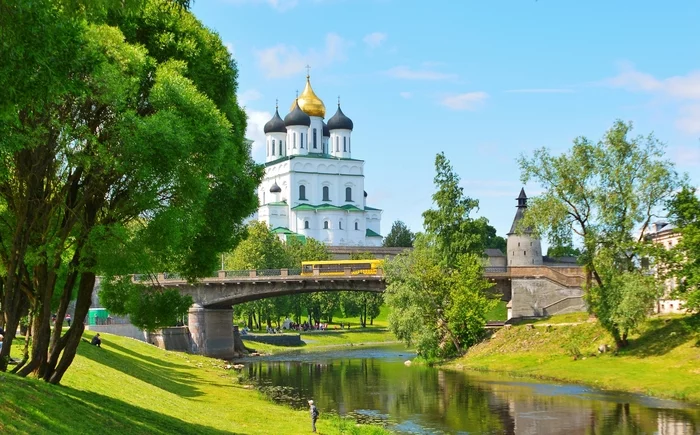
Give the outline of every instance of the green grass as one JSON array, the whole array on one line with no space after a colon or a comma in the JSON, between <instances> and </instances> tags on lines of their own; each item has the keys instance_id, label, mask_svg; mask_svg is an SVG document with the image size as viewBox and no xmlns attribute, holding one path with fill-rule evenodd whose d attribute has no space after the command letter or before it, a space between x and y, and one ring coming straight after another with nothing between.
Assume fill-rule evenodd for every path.
<instances>
[{"instance_id":1,"label":"green grass","mask_svg":"<svg viewBox=\"0 0 700 435\"><path fill-rule=\"evenodd\" d=\"M396 343L396 339L392 333L384 328L374 327L363 328L357 327L352 329L301 332L302 346L280 346L261 343L247 340L242 336L246 347L251 348L261 353L270 354L285 352L293 350L314 351L323 351L333 347L370 345Z\"/></svg>"},{"instance_id":2,"label":"green grass","mask_svg":"<svg viewBox=\"0 0 700 435\"><path fill-rule=\"evenodd\" d=\"M486 315L486 319L489 321L503 321L507 320L507 302L499 300L497 305L490 311Z\"/></svg>"},{"instance_id":3,"label":"green grass","mask_svg":"<svg viewBox=\"0 0 700 435\"><path fill-rule=\"evenodd\" d=\"M629 346L622 351L599 354L597 350L600 345L607 344L614 349L614 339L595 321L588 321L585 314L577 313L534 322L531 326L524 325L501 329L488 340L470 349L467 355L448 364L453 368L495 371L519 375L592 385L599 388L635 392L661 397L680 399L700 403L700 316L678 316L656 317L650 319L631 337ZM561 325L575 322L584 322L577 325Z\"/></svg>"},{"instance_id":4,"label":"green grass","mask_svg":"<svg viewBox=\"0 0 700 435\"><path fill-rule=\"evenodd\" d=\"M66 374L61 386L50 385L38 380L0 373L0 434L76 434L91 433L124 434L304 434L310 432L308 413L272 403L255 390L234 370L225 370L223 361L205 357L166 351L132 339L102 333L103 345L101 349L82 342L73 364ZM325 434L384 434L386 430L372 426L358 426L354 423L324 413L318 423L319 432ZM19 354L20 343L13 347L13 354ZM88 339L92 337L91 332L85 332Z\"/></svg>"}]
</instances>

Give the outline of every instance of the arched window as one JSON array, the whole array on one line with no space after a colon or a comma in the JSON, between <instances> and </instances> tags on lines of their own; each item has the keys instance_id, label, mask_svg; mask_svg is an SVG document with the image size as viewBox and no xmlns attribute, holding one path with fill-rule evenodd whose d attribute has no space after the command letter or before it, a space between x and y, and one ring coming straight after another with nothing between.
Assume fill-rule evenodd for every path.
<instances>
[{"instance_id":1,"label":"arched window","mask_svg":"<svg viewBox=\"0 0 700 435\"><path fill-rule=\"evenodd\" d=\"M343 137L343 143L344 147L343 145L344 152L347 152L347 138L345 137Z\"/></svg>"},{"instance_id":2,"label":"arched window","mask_svg":"<svg viewBox=\"0 0 700 435\"><path fill-rule=\"evenodd\" d=\"M346 187L345 192L346 197L345 201L348 202L352 202L352 191L351 187Z\"/></svg>"},{"instance_id":3,"label":"arched window","mask_svg":"<svg viewBox=\"0 0 700 435\"><path fill-rule=\"evenodd\" d=\"M317 130L315 127L313 130L313 148L316 149L317 149Z\"/></svg>"},{"instance_id":4,"label":"arched window","mask_svg":"<svg viewBox=\"0 0 700 435\"><path fill-rule=\"evenodd\" d=\"M336 152L339 152L339 139L337 135L335 138Z\"/></svg>"},{"instance_id":5,"label":"arched window","mask_svg":"<svg viewBox=\"0 0 700 435\"><path fill-rule=\"evenodd\" d=\"M348 152L351 152L351 139L352 138L348 137Z\"/></svg>"},{"instance_id":6,"label":"arched window","mask_svg":"<svg viewBox=\"0 0 700 435\"><path fill-rule=\"evenodd\" d=\"M292 133L292 148L296 149L296 138L297 134L296 133Z\"/></svg>"},{"instance_id":7,"label":"arched window","mask_svg":"<svg viewBox=\"0 0 700 435\"><path fill-rule=\"evenodd\" d=\"M283 142L284 141L280 140L279 145L279 155L282 156Z\"/></svg>"},{"instance_id":8,"label":"arched window","mask_svg":"<svg viewBox=\"0 0 700 435\"><path fill-rule=\"evenodd\" d=\"M307 220L305 220L304 223L304 229L309 229L310 227L309 221Z\"/></svg>"},{"instance_id":9,"label":"arched window","mask_svg":"<svg viewBox=\"0 0 700 435\"><path fill-rule=\"evenodd\" d=\"M341 231L342 229L342 221L339 221L339 227L338 227Z\"/></svg>"},{"instance_id":10,"label":"arched window","mask_svg":"<svg viewBox=\"0 0 700 435\"><path fill-rule=\"evenodd\" d=\"M275 153L276 142L274 138L272 141L272 153L271 153L274 157Z\"/></svg>"},{"instance_id":11,"label":"arched window","mask_svg":"<svg viewBox=\"0 0 700 435\"><path fill-rule=\"evenodd\" d=\"M325 201L330 201L329 196L329 187L327 186L323 186L322 192L323 198L322 200Z\"/></svg>"},{"instance_id":12,"label":"arched window","mask_svg":"<svg viewBox=\"0 0 700 435\"><path fill-rule=\"evenodd\" d=\"M355 230L359 230L359 222L355 222L354 227L355 225Z\"/></svg>"},{"instance_id":13,"label":"arched window","mask_svg":"<svg viewBox=\"0 0 700 435\"><path fill-rule=\"evenodd\" d=\"M300 148L303 149L304 147L304 134L302 133L300 133Z\"/></svg>"},{"instance_id":14,"label":"arched window","mask_svg":"<svg viewBox=\"0 0 700 435\"><path fill-rule=\"evenodd\" d=\"M329 221L324 221L324 229L330 229Z\"/></svg>"},{"instance_id":15,"label":"arched window","mask_svg":"<svg viewBox=\"0 0 700 435\"><path fill-rule=\"evenodd\" d=\"M299 188L299 200L307 200L306 196L305 195L305 187L304 185L300 185Z\"/></svg>"}]
</instances>

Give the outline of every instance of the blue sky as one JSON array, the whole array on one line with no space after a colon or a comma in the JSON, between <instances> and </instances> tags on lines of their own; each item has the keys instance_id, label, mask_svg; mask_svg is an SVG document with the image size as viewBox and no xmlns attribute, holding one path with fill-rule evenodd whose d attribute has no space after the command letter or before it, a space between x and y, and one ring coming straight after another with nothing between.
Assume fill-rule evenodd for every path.
<instances>
[{"instance_id":1,"label":"blue sky","mask_svg":"<svg viewBox=\"0 0 700 435\"><path fill-rule=\"evenodd\" d=\"M521 182L515 158L541 147L564 152L578 135L598 140L617 118L634 121L636 133L653 133L668 146L667 155L697 185L700 181L700 16L700 2L527 0L494 2L461 0L421 2L405 0L195 0L192 10L207 26L219 33L239 65L239 97L249 116L247 136L259 142L252 152L257 161L264 161L263 127L274 111L275 99L279 97L281 117L286 114L297 90L303 90L307 63L311 66L311 83L326 105L328 119L334 112L339 95L344 113L354 120L353 157L365 160L365 185L370 205L384 210L381 234L386 235L395 219L404 220L413 231L422 229L422 212L431 206L435 154L443 150L461 178L465 193L480 200L480 211L503 236L510 227ZM528 195L538 194L538 185L525 185Z\"/></svg>"}]
</instances>

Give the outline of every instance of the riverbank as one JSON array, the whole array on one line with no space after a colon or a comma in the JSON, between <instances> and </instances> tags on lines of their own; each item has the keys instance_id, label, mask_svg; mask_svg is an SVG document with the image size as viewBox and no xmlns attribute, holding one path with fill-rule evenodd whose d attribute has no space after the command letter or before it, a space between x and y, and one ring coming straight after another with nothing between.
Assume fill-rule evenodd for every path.
<instances>
[{"instance_id":1,"label":"riverbank","mask_svg":"<svg viewBox=\"0 0 700 435\"><path fill-rule=\"evenodd\" d=\"M370 327L364 328L358 327L356 328L339 330L331 329L324 331L315 331L299 332L302 343L298 346L282 346L247 340L245 335L241 336L246 347L262 354L276 354L293 351L313 352L317 352L339 347L368 346L376 346L394 344L400 343L388 329L381 327ZM255 334L260 336L266 334Z\"/></svg>"},{"instance_id":2,"label":"riverbank","mask_svg":"<svg viewBox=\"0 0 700 435\"><path fill-rule=\"evenodd\" d=\"M678 399L700 404L700 316L668 316L651 318L631 337L629 347L619 352L614 352L614 339L595 321L590 321L584 313L560 316L499 330L489 339L474 347L463 357L445 364L449 368L465 370L491 371L563 382L584 384L603 389L641 393L657 397ZM609 352L599 353L598 347L606 344L611 347Z\"/></svg>"},{"instance_id":3,"label":"riverbank","mask_svg":"<svg viewBox=\"0 0 700 435\"><path fill-rule=\"evenodd\" d=\"M169 352L132 339L102 333L103 343L101 349L82 342L75 360L60 386L49 385L41 381L0 373L0 432L9 434L58 433L199 434L243 433L248 434L303 434L311 432L308 412L272 403L245 381L244 377L221 360L175 352ZM318 423L319 432L325 434L386 434L386 430L375 426L357 426L355 422L324 413ZM19 355L21 342L13 347L13 355ZM90 339L93 335L86 331L85 338Z\"/></svg>"}]
</instances>

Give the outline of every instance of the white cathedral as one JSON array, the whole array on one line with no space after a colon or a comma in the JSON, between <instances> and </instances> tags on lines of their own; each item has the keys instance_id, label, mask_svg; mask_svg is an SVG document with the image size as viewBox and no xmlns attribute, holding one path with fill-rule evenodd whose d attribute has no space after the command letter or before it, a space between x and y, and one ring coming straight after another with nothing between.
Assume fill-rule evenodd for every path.
<instances>
[{"instance_id":1,"label":"white cathedral","mask_svg":"<svg viewBox=\"0 0 700 435\"><path fill-rule=\"evenodd\" d=\"M364 188L364 161L352 158L351 135L354 123L342 111L339 103L336 113L324 123L326 112L324 103L313 91L308 73L304 90L292 104L289 113L282 120L277 108L272 119L265 124L266 150L265 175L258 191L260 207L252 218L264 222L282 239L310 237L332 246L381 246L382 240L380 229L382 210L367 206L367 194Z\"/></svg>"}]
</instances>

